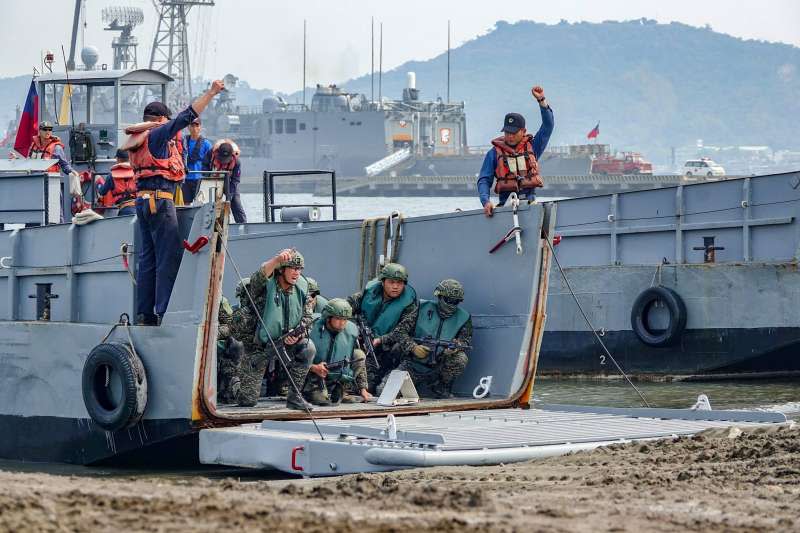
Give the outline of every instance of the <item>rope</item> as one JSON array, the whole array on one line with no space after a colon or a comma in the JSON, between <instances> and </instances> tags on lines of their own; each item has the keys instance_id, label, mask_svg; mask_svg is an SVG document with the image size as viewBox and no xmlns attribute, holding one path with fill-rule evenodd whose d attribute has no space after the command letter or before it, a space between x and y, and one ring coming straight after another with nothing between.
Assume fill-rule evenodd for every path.
<instances>
[{"instance_id":1,"label":"rope","mask_svg":"<svg viewBox=\"0 0 800 533\"><path fill-rule=\"evenodd\" d=\"M261 314L255 313L261 327L263 328L276 355L276 359L279 361L285 372L294 391L300 399L304 409L313 424L321 439L325 440L315 418L305 402L298 386L291 374L289 373L287 365L280 353L274 340L269 334L266 325ZM216 224L217 230L220 234L219 241L224 249L227 259L229 259L235 271L237 277L253 309L258 309L248 287L244 282L243 278L236 262L230 252L227 246L226 239L222 238L223 231L218 222ZM282 347L284 357L290 359L283 346Z\"/></svg>"},{"instance_id":2,"label":"rope","mask_svg":"<svg viewBox=\"0 0 800 533\"><path fill-rule=\"evenodd\" d=\"M605 353L628 383L634 389L641 399L646 408L650 406L642 392L638 389L610 352L592 324L580 303L559 261L549 237L543 229L544 236L552 255L552 256L563 279L578 308L586 323Z\"/></svg>"}]
</instances>

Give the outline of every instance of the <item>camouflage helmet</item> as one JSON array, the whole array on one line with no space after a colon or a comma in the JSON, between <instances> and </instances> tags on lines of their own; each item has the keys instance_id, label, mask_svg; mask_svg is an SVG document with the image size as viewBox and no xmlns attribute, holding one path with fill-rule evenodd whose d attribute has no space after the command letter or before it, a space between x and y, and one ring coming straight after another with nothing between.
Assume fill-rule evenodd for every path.
<instances>
[{"instance_id":1,"label":"camouflage helmet","mask_svg":"<svg viewBox=\"0 0 800 533\"><path fill-rule=\"evenodd\" d=\"M297 250L292 250L290 259L286 261L282 261L278 264L277 268L282 269L287 267L292 268L304 268L304 257Z\"/></svg>"},{"instance_id":2,"label":"camouflage helmet","mask_svg":"<svg viewBox=\"0 0 800 533\"><path fill-rule=\"evenodd\" d=\"M237 283L235 290L235 294L237 298L241 301L247 301L246 289L249 289L250 279L249 277L246 277Z\"/></svg>"},{"instance_id":3,"label":"camouflage helmet","mask_svg":"<svg viewBox=\"0 0 800 533\"><path fill-rule=\"evenodd\" d=\"M434 291L434 296L438 297L442 297L452 300L464 301L464 292L463 285L458 281L454 279L444 279L436 287Z\"/></svg>"},{"instance_id":4,"label":"camouflage helmet","mask_svg":"<svg viewBox=\"0 0 800 533\"><path fill-rule=\"evenodd\" d=\"M310 296L316 296L321 292L318 284L314 278L306 277L307 285L308 289L307 291Z\"/></svg>"},{"instance_id":5,"label":"camouflage helmet","mask_svg":"<svg viewBox=\"0 0 800 533\"><path fill-rule=\"evenodd\" d=\"M399 280L404 282L408 282L408 273L405 267L397 263L387 263L381 270L379 276L379 280L392 279Z\"/></svg>"},{"instance_id":6,"label":"camouflage helmet","mask_svg":"<svg viewBox=\"0 0 800 533\"><path fill-rule=\"evenodd\" d=\"M347 300L340 298L330 299L323 309L321 314L323 318L335 317L347 319L353 318L352 308Z\"/></svg>"}]
</instances>

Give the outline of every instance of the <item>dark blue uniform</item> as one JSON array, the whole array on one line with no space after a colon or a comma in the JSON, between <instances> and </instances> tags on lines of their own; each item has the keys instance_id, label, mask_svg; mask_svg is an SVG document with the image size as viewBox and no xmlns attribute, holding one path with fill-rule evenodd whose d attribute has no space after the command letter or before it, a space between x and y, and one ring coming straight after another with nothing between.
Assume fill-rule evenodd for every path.
<instances>
[{"instance_id":1,"label":"dark blue uniform","mask_svg":"<svg viewBox=\"0 0 800 533\"><path fill-rule=\"evenodd\" d=\"M140 321L154 325L166 312L170 296L178 271L183 251L174 202L172 199L156 199L156 213L150 213L149 199L137 198L136 209L139 230L141 235L138 253L137 274L137 311ZM158 159L168 158L168 144L177 134L181 130L187 127L198 115L190 105L172 120L150 130L148 143L151 154ZM176 187L180 183L158 176L153 176L137 180L137 190L142 191L164 191L174 195Z\"/></svg>"}]
</instances>

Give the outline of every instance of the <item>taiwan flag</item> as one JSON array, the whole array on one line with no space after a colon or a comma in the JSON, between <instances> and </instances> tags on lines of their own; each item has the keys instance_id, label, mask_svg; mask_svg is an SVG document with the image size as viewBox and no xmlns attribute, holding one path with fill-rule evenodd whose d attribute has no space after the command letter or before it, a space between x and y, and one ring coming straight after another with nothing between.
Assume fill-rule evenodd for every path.
<instances>
[{"instance_id":1,"label":"taiwan flag","mask_svg":"<svg viewBox=\"0 0 800 533\"><path fill-rule=\"evenodd\" d=\"M32 80L28 93L23 111L20 117L14 145L14 150L26 157L29 152L33 136L37 134L38 130L38 97L35 80Z\"/></svg>"},{"instance_id":2,"label":"taiwan flag","mask_svg":"<svg viewBox=\"0 0 800 533\"><path fill-rule=\"evenodd\" d=\"M598 137L600 132L599 127L599 121L596 126L587 134L587 139L591 139L596 138Z\"/></svg>"}]
</instances>

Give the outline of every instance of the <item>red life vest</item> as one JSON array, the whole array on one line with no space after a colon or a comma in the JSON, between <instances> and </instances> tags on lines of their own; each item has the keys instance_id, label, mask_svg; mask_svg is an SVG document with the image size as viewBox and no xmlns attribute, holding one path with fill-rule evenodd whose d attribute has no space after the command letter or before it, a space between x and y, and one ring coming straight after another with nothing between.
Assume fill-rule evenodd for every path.
<instances>
[{"instance_id":1,"label":"red life vest","mask_svg":"<svg viewBox=\"0 0 800 533\"><path fill-rule=\"evenodd\" d=\"M130 163L126 162L118 163L111 167L110 171L114 185L112 190L106 195L111 197L111 205L115 205L119 208L131 206L135 203L137 189L134 171Z\"/></svg>"},{"instance_id":2,"label":"red life vest","mask_svg":"<svg viewBox=\"0 0 800 533\"><path fill-rule=\"evenodd\" d=\"M514 147L508 146L505 142L503 137L499 137L491 141L496 153L497 163L495 171L496 182L495 187L495 193L515 192L544 186L539 173L539 165L532 148L533 135L527 135Z\"/></svg>"},{"instance_id":3,"label":"red life vest","mask_svg":"<svg viewBox=\"0 0 800 533\"><path fill-rule=\"evenodd\" d=\"M128 127L125 131L130 137L121 148L129 151L131 165L137 180L157 176L176 182L183 180L185 173L182 154L182 148L178 141L179 135L169 141L168 146L168 157L164 159L155 158L149 150L149 136L150 130L164 123L154 122L145 122Z\"/></svg>"},{"instance_id":4,"label":"red life vest","mask_svg":"<svg viewBox=\"0 0 800 533\"><path fill-rule=\"evenodd\" d=\"M49 139L42 141L38 135L34 135L32 139L32 143L30 148L28 157L32 159L53 159L55 149L58 145L64 148L64 144L60 141L59 137L52 135ZM47 172L52 173L58 173L60 170L58 162L47 169Z\"/></svg>"}]
</instances>

